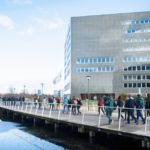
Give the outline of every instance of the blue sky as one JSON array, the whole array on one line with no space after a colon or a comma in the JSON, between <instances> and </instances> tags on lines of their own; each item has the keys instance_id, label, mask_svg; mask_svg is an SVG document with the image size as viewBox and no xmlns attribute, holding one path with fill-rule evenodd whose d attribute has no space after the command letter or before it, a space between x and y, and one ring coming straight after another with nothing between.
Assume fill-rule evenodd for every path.
<instances>
[{"instance_id":1,"label":"blue sky","mask_svg":"<svg viewBox=\"0 0 150 150\"><path fill-rule=\"evenodd\" d=\"M64 45L69 21L70 17L77 16L95 15L117 13L131 12L144 11L149 11L150 1L148 0L0 0L0 71L0 92L8 92L9 87L14 87L17 93L23 91L23 85L25 85L30 93L33 93L37 90L41 88L41 83L44 82L44 89L45 93L52 93L53 86L52 81L57 74L61 71L63 71Z\"/></svg>"}]
</instances>

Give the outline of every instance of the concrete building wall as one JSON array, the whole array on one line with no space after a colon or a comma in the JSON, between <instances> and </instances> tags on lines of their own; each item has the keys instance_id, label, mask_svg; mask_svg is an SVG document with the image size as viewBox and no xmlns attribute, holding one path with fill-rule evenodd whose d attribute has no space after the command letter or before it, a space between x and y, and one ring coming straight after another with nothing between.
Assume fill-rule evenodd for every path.
<instances>
[{"instance_id":1,"label":"concrete building wall","mask_svg":"<svg viewBox=\"0 0 150 150\"><path fill-rule=\"evenodd\" d=\"M150 40L148 40L150 36L150 23L147 23L145 20L150 20L150 12L138 12L136 13L126 13L122 14L102 15L90 16L76 17L72 17L70 26L71 34L71 56L70 54L71 62L71 73L70 71L71 81L70 92L71 96L80 96L81 92L83 94L88 92L88 82L86 78L86 74L91 76L89 83L89 92L95 94L113 93L134 92L139 88L124 88L124 79L123 81L124 74L137 74L138 71L131 72L126 72L123 70L124 66L136 65L143 64L143 61L129 62L124 62L125 57L143 57L150 56ZM135 42L135 38L137 40L144 39L148 39L144 42ZM148 48L145 50L137 50L143 47ZM139 23L134 23L131 21L139 21ZM150 60L147 59L146 63L150 63ZM134 42L128 42L131 38ZM143 88L146 92L148 88ZM142 70L140 73L145 74ZM150 73L147 69L146 73ZM111 59L111 61L105 61ZM143 23L142 20L146 22ZM103 62L103 58L105 59Z\"/></svg>"}]
</instances>

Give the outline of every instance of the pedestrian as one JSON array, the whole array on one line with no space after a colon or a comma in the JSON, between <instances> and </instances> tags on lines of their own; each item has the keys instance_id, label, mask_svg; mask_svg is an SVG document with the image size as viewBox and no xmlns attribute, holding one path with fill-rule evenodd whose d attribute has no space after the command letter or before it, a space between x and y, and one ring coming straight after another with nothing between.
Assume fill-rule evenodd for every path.
<instances>
[{"instance_id":1,"label":"pedestrian","mask_svg":"<svg viewBox=\"0 0 150 150\"><path fill-rule=\"evenodd\" d=\"M105 105L106 111L106 115L108 118L108 124L111 124L112 122L112 113L114 109L114 102L113 98L108 95L107 95L105 99Z\"/></svg>"},{"instance_id":2,"label":"pedestrian","mask_svg":"<svg viewBox=\"0 0 150 150\"><path fill-rule=\"evenodd\" d=\"M124 118L122 114L121 114L123 111L123 101L121 96L119 96L117 101L118 111L118 121L120 119L120 115L123 120Z\"/></svg>"},{"instance_id":3,"label":"pedestrian","mask_svg":"<svg viewBox=\"0 0 150 150\"><path fill-rule=\"evenodd\" d=\"M63 110L63 114L65 111L68 112L68 103L69 99L65 96L63 102L64 107Z\"/></svg>"},{"instance_id":4,"label":"pedestrian","mask_svg":"<svg viewBox=\"0 0 150 150\"><path fill-rule=\"evenodd\" d=\"M150 94L147 94L147 96L145 105L146 113L145 111L146 115L146 116L150 116Z\"/></svg>"},{"instance_id":5,"label":"pedestrian","mask_svg":"<svg viewBox=\"0 0 150 150\"><path fill-rule=\"evenodd\" d=\"M137 118L137 125L139 122L139 118L141 118L143 123L144 124L145 124L145 120L143 116L142 111L144 107L144 98L140 96L142 95L138 94L135 102L136 106Z\"/></svg>"},{"instance_id":6,"label":"pedestrian","mask_svg":"<svg viewBox=\"0 0 150 150\"><path fill-rule=\"evenodd\" d=\"M99 96L98 101L98 112L99 116L102 110L103 114L105 114L104 107L104 100L102 96Z\"/></svg>"},{"instance_id":7,"label":"pedestrian","mask_svg":"<svg viewBox=\"0 0 150 150\"><path fill-rule=\"evenodd\" d=\"M137 120L135 116L134 117L134 112L135 102L133 98L132 99L131 95L129 95L128 98L125 103L125 109L127 113L127 123L130 124L130 118L131 116L134 120L136 124L137 122Z\"/></svg>"},{"instance_id":8,"label":"pedestrian","mask_svg":"<svg viewBox=\"0 0 150 150\"><path fill-rule=\"evenodd\" d=\"M38 98L39 110L41 108L42 104L42 98L43 100L42 96L39 96Z\"/></svg>"},{"instance_id":9,"label":"pedestrian","mask_svg":"<svg viewBox=\"0 0 150 150\"><path fill-rule=\"evenodd\" d=\"M81 98L77 98L77 114L81 114L81 113L80 109L82 105Z\"/></svg>"}]
</instances>

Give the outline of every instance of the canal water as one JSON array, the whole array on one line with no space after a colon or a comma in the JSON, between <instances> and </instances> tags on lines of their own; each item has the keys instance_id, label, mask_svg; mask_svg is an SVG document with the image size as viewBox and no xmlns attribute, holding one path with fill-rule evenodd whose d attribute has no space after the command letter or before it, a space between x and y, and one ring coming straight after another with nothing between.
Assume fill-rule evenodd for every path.
<instances>
[{"instance_id":1,"label":"canal water","mask_svg":"<svg viewBox=\"0 0 150 150\"><path fill-rule=\"evenodd\" d=\"M108 150L110 149L96 144L90 144L88 140L86 140L83 138L77 137L67 133L69 133L68 130L66 135L65 132L54 132L53 130L49 130L41 127L36 127L23 125L19 123L10 122L8 121L1 121L0 119L0 150Z\"/></svg>"}]
</instances>

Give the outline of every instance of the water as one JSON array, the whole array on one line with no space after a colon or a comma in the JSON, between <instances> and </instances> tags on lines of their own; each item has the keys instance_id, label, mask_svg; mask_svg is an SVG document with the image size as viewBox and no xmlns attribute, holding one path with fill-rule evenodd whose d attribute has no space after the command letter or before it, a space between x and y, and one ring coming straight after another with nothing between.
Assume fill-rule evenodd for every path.
<instances>
[{"instance_id":1,"label":"water","mask_svg":"<svg viewBox=\"0 0 150 150\"><path fill-rule=\"evenodd\" d=\"M46 140L40 138L34 135L33 135L25 130L25 127L22 127L18 125L20 124L9 122L2 122L4 121L0 122L0 149L3 150L37 150L55 150L59 149L60 150L64 150L64 147L57 145Z\"/></svg>"},{"instance_id":2,"label":"water","mask_svg":"<svg viewBox=\"0 0 150 150\"><path fill-rule=\"evenodd\" d=\"M86 141L83 140L78 137L74 137L67 134L67 135L63 133L59 132L55 133L54 131L50 131L45 129L41 127L31 127L23 126L20 124L7 121L1 121L0 124L0 150L85 150L83 149L90 150L96 150L100 149L105 150L107 149L91 144L88 143L88 140Z\"/></svg>"}]
</instances>

